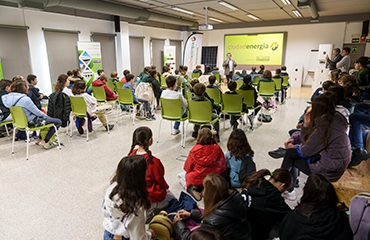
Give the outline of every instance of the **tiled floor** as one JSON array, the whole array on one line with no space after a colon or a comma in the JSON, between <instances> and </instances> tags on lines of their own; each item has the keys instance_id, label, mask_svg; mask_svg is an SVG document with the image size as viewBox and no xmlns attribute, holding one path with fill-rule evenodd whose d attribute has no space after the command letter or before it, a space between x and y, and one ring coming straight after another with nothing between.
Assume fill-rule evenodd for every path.
<instances>
[{"instance_id":1,"label":"tiled floor","mask_svg":"<svg viewBox=\"0 0 370 240\"><path fill-rule=\"evenodd\" d=\"M11 137L0 138L0 239L101 239L103 234L101 205L105 190L120 159L128 153L131 144L132 132L136 127L146 125L152 129L155 140L150 149L156 157L160 158L166 170L166 179L172 192L178 196L182 190L176 175L182 171L184 162L189 151L194 145L194 140L190 135L193 126L188 126L187 131L186 148L182 149L180 145L180 135L170 136L170 122L162 121L160 141L156 143L160 116L157 112L157 120L151 122L140 120L135 121L135 126L132 126L132 121L127 114L122 116L109 136L103 127L95 126L94 132L89 135L89 143L84 136L78 136L75 129L73 137L66 136L64 129L59 131L61 142L65 145L60 151L56 149L45 150L31 143L30 148L30 159L26 161L26 145L24 141L15 142L15 155L11 154ZM273 121L257 127L254 131L248 131L247 136L255 154L254 160L258 169L265 168L271 170L280 167L282 159L273 159L266 153L281 146L288 137L287 132L296 125L297 120L306 106L307 97L313 92L310 88L292 89L292 97L283 105L279 105L276 113L272 115ZM220 132L221 140L220 146L226 152L226 145L228 137L231 131L230 125L227 121L225 131L222 127ZM110 115L110 121L115 121L117 115ZM306 177L301 176L301 186ZM296 202L288 202L292 207ZM302 191L300 187L298 191L300 196Z\"/></svg>"}]
</instances>

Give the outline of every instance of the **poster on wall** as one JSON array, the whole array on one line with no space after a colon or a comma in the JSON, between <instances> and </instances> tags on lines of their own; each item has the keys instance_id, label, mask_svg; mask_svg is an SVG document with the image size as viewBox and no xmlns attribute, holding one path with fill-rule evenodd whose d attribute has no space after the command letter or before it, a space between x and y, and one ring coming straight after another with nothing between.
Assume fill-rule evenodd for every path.
<instances>
[{"instance_id":1,"label":"poster on wall","mask_svg":"<svg viewBox=\"0 0 370 240\"><path fill-rule=\"evenodd\" d=\"M78 49L79 61L80 71L82 75L88 83L87 86L89 88L91 84L92 81L98 77L97 72L99 69L103 69L102 64L101 53L100 42L77 42Z\"/></svg>"},{"instance_id":2,"label":"poster on wall","mask_svg":"<svg viewBox=\"0 0 370 240\"><path fill-rule=\"evenodd\" d=\"M202 44L203 34L201 33L194 33L190 35L186 41L184 48L184 55L183 53L184 59L183 64L188 67L188 70L192 72L196 65L200 65L201 64Z\"/></svg>"},{"instance_id":3,"label":"poster on wall","mask_svg":"<svg viewBox=\"0 0 370 240\"><path fill-rule=\"evenodd\" d=\"M173 75L176 69L176 46L164 46L164 64L169 64L170 66L171 72Z\"/></svg>"},{"instance_id":4,"label":"poster on wall","mask_svg":"<svg viewBox=\"0 0 370 240\"><path fill-rule=\"evenodd\" d=\"M3 79L3 72L2 68L1 59L0 60L0 79Z\"/></svg>"},{"instance_id":5,"label":"poster on wall","mask_svg":"<svg viewBox=\"0 0 370 240\"><path fill-rule=\"evenodd\" d=\"M280 33L269 33L255 34L233 35L225 35L224 54L224 59L226 59L227 53L231 53L232 57L238 64L238 68L243 69L249 69L254 66L258 67L261 65L265 65L267 69L275 69L279 67L284 64L285 48L285 41L286 35L285 31Z\"/></svg>"}]
</instances>

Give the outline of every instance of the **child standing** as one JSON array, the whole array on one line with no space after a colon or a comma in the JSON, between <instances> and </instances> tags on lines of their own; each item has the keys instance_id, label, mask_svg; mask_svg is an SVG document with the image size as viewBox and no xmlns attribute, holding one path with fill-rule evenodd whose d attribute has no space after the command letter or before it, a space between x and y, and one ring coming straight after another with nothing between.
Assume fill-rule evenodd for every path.
<instances>
[{"instance_id":1,"label":"child standing","mask_svg":"<svg viewBox=\"0 0 370 240\"><path fill-rule=\"evenodd\" d=\"M148 166L146 177L147 189L149 193L149 197L148 197L152 204L152 208L163 209L167 208L171 200L175 198L174 194L169 190L169 186L164 178L165 170L161 162L158 158L154 157L149 149L153 142L152 133L151 129L147 127L139 127L134 131L133 136L132 143L129 155L140 155L144 156L147 162ZM139 149L134 149L137 145Z\"/></svg>"},{"instance_id":2,"label":"child standing","mask_svg":"<svg viewBox=\"0 0 370 240\"><path fill-rule=\"evenodd\" d=\"M148 198L148 191L147 191L145 178L147 167L147 163L144 156L134 155L125 157L119 162L115 175L111 181L111 185L107 188L102 207L104 215L103 225L105 229L104 236L104 240L109 240L120 239L124 240L131 239L135 239L148 240L156 236L155 232L150 229L146 231L145 228L145 210L150 209L150 202Z\"/></svg>"},{"instance_id":3,"label":"child standing","mask_svg":"<svg viewBox=\"0 0 370 240\"><path fill-rule=\"evenodd\" d=\"M251 148L248 141L246 136L243 130L239 129L234 129L229 138L227 143L227 147L228 151L225 155L226 165L229 170L230 168L230 183L232 187L236 188L240 188L242 183L246 177L250 176L256 172L256 167L253 161L254 152Z\"/></svg>"},{"instance_id":4,"label":"child standing","mask_svg":"<svg viewBox=\"0 0 370 240\"><path fill-rule=\"evenodd\" d=\"M196 144L190 151L187 159L184 166L184 170L186 171L186 176L185 174L187 192L193 196L197 201L201 201L202 197L200 193L203 189L203 181L206 176L210 173L214 173L219 175L226 170L226 166L224 154L221 148L217 143L216 137L216 133L208 128L202 128L199 132L197 139Z\"/></svg>"}]
</instances>

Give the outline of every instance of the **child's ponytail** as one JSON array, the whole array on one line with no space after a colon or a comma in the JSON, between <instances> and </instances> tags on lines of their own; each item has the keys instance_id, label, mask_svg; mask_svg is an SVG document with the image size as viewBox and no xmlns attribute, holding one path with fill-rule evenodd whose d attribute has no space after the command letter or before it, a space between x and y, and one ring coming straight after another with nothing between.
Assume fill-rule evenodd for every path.
<instances>
[{"instance_id":1,"label":"child's ponytail","mask_svg":"<svg viewBox=\"0 0 370 240\"><path fill-rule=\"evenodd\" d=\"M137 145L142 146L145 150L148 155L148 161L149 163L153 163L153 161L151 153L149 150L149 141L152 137L152 132L150 128L146 127L140 127L136 129L133 134L133 138L131 148L129 154L131 154Z\"/></svg>"},{"instance_id":2,"label":"child's ponytail","mask_svg":"<svg viewBox=\"0 0 370 240\"><path fill-rule=\"evenodd\" d=\"M246 178L242 184L242 189L244 189L248 188L257 183L259 188L260 184L261 186L262 181L266 175L271 175L270 171L267 169L261 169L252 175Z\"/></svg>"}]
</instances>

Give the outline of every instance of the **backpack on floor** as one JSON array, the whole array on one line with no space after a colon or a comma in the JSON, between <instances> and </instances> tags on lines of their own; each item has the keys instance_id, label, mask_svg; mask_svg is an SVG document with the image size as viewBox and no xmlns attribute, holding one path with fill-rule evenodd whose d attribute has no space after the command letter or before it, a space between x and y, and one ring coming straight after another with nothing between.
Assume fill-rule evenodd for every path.
<instances>
[{"instance_id":1,"label":"backpack on floor","mask_svg":"<svg viewBox=\"0 0 370 240\"><path fill-rule=\"evenodd\" d=\"M370 239L370 193L368 193L362 192L364 193L360 193L351 200L350 207L350 225L354 235L354 240L366 240Z\"/></svg>"},{"instance_id":2,"label":"backpack on floor","mask_svg":"<svg viewBox=\"0 0 370 240\"><path fill-rule=\"evenodd\" d=\"M262 117L262 121L263 122L271 122L272 121L272 117L269 115L262 114L262 116L261 116L261 113L258 118L258 121L261 121L261 117Z\"/></svg>"},{"instance_id":3,"label":"backpack on floor","mask_svg":"<svg viewBox=\"0 0 370 240\"><path fill-rule=\"evenodd\" d=\"M153 230L156 233L157 237L153 239L160 240L172 240L174 239L174 235L173 222L167 217L170 215L174 215L177 213L171 213L169 214L165 211L161 211L158 215L154 216L154 217L149 224L149 228Z\"/></svg>"}]
</instances>

